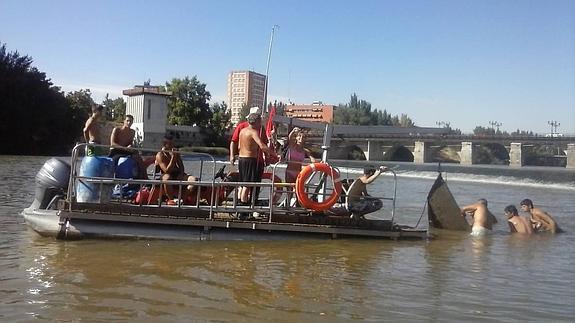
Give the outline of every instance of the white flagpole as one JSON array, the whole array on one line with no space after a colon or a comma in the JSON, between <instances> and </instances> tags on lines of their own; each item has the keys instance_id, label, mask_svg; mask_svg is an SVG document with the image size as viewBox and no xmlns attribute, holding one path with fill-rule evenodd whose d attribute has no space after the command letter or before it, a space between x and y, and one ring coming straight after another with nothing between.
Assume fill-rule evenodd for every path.
<instances>
[{"instance_id":1,"label":"white flagpole","mask_svg":"<svg viewBox=\"0 0 575 323\"><path fill-rule=\"evenodd\" d=\"M267 60L265 77L264 92L264 97L262 109L262 112L268 113L267 102L268 80L269 73L269 69L271 57L274 34L277 27L279 30L279 25L274 25L272 28L268 54Z\"/></svg>"}]
</instances>

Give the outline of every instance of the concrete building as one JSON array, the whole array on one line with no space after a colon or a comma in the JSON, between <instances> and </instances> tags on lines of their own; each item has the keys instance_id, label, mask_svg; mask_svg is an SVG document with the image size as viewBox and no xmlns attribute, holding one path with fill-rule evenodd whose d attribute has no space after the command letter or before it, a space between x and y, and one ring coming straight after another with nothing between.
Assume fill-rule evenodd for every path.
<instances>
[{"instance_id":1,"label":"concrete building","mask_svg":"<svg viewBox=\"0 0 575 323\"><path fill-rule=\"evenodd\" d=\"M180 126L167 124L168 107L168 99L172 94L169 92L162 92L159 86L152 86L147 85L138 85L131 89L124 90L123 93L126 97L126 114L134 115L134 122L132 127L136 132L136 137L135 141L141 144L141 147L157 149L162 146L163 137L167 134L173 136L176 146L191 146L204 144L204 137L199 127L193 126Z\"/></svg>"},{"instance_id":2,"label":"concrete building","mask_svg":"<svg viewBox=\"0 0 575 323\"><path fill-rule=\"evenodd\" d=\"M134 122L132 127L136 132L136 137L138 142L142 143L142 147L147 148L156 148L161 146L162 140L166 132L167 116L168 111L167 102L168 97L171 96L171 92L162 92L158 86L142 85L138 85L131 89L124 90L123 93L126 97L126 114L134 115Z\"/></svg>"},{"instance_id":3,"label":"concrete building","mask_svg":"<svg viewBox=\"0 0 575 323\"><path fill-rule=\"evenodd\" d=\"M227 105L231 112L231 121L235 126L240 120L240 112L243 105L247 105L250 107L257 106L261 108L263 104L265 92L265 86L266 76L252 71L231 71L228 76L228 87L227 91L228 99Z\"/></svg>"},{"instance_id":4,"label":"concrete building","mask_svg":"<svg viewBox=\"0 0 575 323\"><path fill-rule=\"evenodd\" d=\"M334 109L334 105L325 105L320 102L309 105L287 105L284 110L285 116L295 118L301 119L309 121L322 122L331 123L333 119Z\"/></svg>"}]
</instances>

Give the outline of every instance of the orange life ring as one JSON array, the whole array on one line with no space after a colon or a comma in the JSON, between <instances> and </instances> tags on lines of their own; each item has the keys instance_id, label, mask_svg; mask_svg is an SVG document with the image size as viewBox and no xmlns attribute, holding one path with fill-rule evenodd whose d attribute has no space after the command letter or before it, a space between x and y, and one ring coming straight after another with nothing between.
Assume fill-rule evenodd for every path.
<instances>
[{"instance_id":1,"label":"orange life ring","mask_svg":"<svg viewBox=\"0 0 575 323\"><path fill-rule=\"evenodd\" d=\"M295 189L298 200L301 206L317 211L323 211L328 209L336 203L342 190L342 185L339 176L340 176L338 171L325 163L313 163L303 167L296 180ZM334 183L334 189L331 195L322 202L313 201L313 200L309 198L305 190L306 180L315 172L322 172L327 176L332 176Z\"/></svg>"}]
</instances>

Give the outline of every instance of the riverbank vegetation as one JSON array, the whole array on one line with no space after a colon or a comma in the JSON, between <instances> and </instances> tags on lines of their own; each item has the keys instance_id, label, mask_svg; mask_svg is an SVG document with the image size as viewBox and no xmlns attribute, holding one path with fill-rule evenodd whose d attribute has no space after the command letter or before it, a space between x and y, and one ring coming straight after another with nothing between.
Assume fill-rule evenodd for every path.
<instances>
[{"instance_id":1,"label":"riverbank vegetation","mask_svg":"<svg viewBox=\"0 0 575 323\"><path fill-rule=\"evenodd\" d=\"M69 153L75 143L82 140L82 129L91 112L92 107L97 104L93 99L90 89L82 89L66 93L37 68L32 65L33 61L30 56L22 55L16 51L9 52L5 44L0 43L0 133L3 143L0 147L0 154L60 155ZM179 78L173 78L162 86L163 90L171 92L172 96L168 100L168 123L174 125L199 126L206 147L227 147L229 134L232 126L230 113L225 102L210 103L211 95L206 86L196 76ZM416 126L415 122L405 114L393 115L386 110L372 108L371 103L359 98L354 92L347 103L339 104L334 111L334 123L353 125L381 125L405 127ZM100 104L105 106L105 118L109 126L119 123L125 118L126 104L123 98L111 98L107 95ZM515 135L534 136L533 132L520 130L510 134L495 129L478 126L474 131L476 136L499 135ZM452 129L449 123L443 123L451 135L461 135L460 129ZM283 115L284 104L276 103L277 110L276 114ZM245 104L240 115L246 117L250 107Z\"/></svg>"}]
</instances>

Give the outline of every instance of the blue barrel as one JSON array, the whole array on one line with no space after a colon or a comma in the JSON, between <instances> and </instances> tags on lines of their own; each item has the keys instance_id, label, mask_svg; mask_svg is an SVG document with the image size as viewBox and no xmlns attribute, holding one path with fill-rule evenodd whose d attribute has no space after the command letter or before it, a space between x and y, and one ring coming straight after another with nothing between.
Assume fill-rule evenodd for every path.
<instances>
[{"instance_id":1,"label":"blue barrel","mask_svg":"<svg viewBox=\"0 0 575 323\"><path fill-rule=\"evenodd\" d=\"M106 184L94 183L79 179L76 184L76 201L83 203L105 203L110 201L113 187L113 184ZM114 163L112 159L107 157L84 157L80 165L79 176L94 177L100 177L113 178L114 174Z\"/></svg>"},{"instance_id":2,"label":"blue barrel","mask_svg":"<svg viewBox=\"0 0 575 323\"><path fill-rule=\"evenodd\" d=\"M116 168L116 178L128 179L132 179L138 177L138 166L136 160L131 157L120 157L118 160L118 164Z\"/></svg>"}]
</instances>

